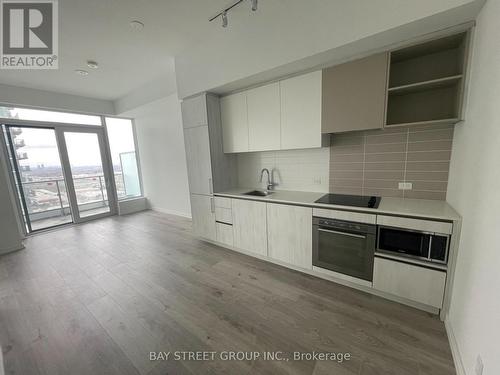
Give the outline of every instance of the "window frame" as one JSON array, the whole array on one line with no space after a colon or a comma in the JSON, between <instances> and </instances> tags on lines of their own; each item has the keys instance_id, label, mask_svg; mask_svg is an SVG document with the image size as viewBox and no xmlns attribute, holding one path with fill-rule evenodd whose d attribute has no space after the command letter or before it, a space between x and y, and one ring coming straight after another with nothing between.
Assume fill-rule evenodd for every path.
<instances>
[{"instance_id":1,"label":"window frame","mask_svg":"<svg viewBox=\"0 0 500 375\"><path fill-rule=\"evenodd\" d=\"M108 130L108 125L105 118L110 118L130 120L131 124L132 131L135 151L137 167L138 171L139 183L141 194L137 196L127 197L120 199L117 194L116 183L113 178L115 186L114 190L116 195L117 202L121 202L130 201L137 199L144 199L144 190L142 170L141 165L140 154L138 144L136 128L135 119L133 118L120 116L110 115L101 115L102 120L108 151L111 159L111 146L109 141ZM114 172L112 160L110 161L113 172L114 177Z\"/></svg>"}]
</instances>

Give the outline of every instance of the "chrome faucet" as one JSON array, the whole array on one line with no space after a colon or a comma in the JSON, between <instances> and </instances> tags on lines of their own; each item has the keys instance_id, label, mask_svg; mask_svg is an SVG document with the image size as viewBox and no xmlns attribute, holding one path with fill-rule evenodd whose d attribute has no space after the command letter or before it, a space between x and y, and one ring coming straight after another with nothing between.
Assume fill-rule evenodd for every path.
<instances>
[{"instance_id":1,"label":"chrome faucet","mask_svg":"<svg viewBox=\"0 0 500 375\"><path fill-rule=\"evenodd\" d=\"M264 172L267 172L267 190L273 190L275 185L270 176L270 173L268 169L266 168L261 169L260 180L258 181L262 182L263 178Z\"/></svg>"}]
</instances>

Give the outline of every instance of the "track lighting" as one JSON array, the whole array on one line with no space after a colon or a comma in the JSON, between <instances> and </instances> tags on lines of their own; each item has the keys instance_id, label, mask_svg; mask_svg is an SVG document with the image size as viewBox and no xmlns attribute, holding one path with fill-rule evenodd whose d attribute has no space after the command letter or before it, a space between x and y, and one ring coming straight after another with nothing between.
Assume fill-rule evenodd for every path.
<instances>
[{"instance_id":1,"label":"track lighting","mask_svg":"<svg viewBox=\"0 0 500 375\"><path fill-rule=\"evenodd\" d=\"M221 17L222 21L222 27L225 28L228 26L228 17L227 12L233 8L240 4L246 0L237 0L231 5L217 13L216 15L210 18L209 17L209 22L211 22L216 19L216 18ZM251 10L255 12L256 10L257 12L258 4L258 0L250 0L251 2Z\"/></svg>"},{"instance_id":2,"label":"track lighting","mask_svg":"<svg viewBox=\"0 0 500 375\"><path fill-rule=\"evenodd\" d=\"M225 28L228 26L228 22L227 13L228 12L224 11L221 16L222 20L222 27Z\"/></svg>"}]
</instances>

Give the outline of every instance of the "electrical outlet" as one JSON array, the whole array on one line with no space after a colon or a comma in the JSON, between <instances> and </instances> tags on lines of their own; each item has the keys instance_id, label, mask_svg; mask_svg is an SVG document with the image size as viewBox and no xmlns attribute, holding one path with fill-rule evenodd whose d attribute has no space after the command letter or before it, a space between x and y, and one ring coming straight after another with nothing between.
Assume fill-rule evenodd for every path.
<instances>
[{"instance_id":1,"label":"electrical outlet","mask_svg":"<svg viewBox=\"0 0 500 375\"><path fill-rule=\"evenodd\" d=\"M476 359L475 372L476 375L482 375L483 373L483 367L484 367L481 356L479 354Z\"/></svg>"},{"instance_id":2,"label":"electrical outlet","mask_svg":"<svg viewBox=\"0 0 500 375\"><path fill-rule=\"evenodd\" d=\"M321 185L321 178L319 177L315 178L313 178L313 184L316 185Z\"/></svg>"},{"instance_id":3,"label":"electrical outlet","mask_svg":"<svg viewBox=\"0 0 500 375\"><path fill-rule=\"evenodd\" d=\"M413 187L411 182L399 182L398 187L399 190L412 190Z\"/></svg>"}]
</instances>

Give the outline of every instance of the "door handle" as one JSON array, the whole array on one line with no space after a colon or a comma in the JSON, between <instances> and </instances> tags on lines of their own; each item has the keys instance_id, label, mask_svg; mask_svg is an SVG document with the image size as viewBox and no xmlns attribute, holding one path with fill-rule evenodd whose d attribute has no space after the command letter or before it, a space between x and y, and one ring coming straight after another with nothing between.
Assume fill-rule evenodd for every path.
<instances>
[{"instance_id":1,"label":"door handle","mask_svg":"<svg viewBox=\"0 0 500 375\"><path fill-rule=\"evenodd\" d=\"M209 190L210 194L213 194L213 189L212 178L209 178L208 181L209 186Z\"/></svg>"},{"instance_id":2,"label":"door handle","mask_svg":"<svg viewBox=\"0 0 500 375\"><path fill-rule=\"evenodd\" d=\"M320 228L318 228L318 231L323 232L334 234L342 235L352 237L364 239L366 239L366 236L362 235L345 232L337 231L333 230L329 230Z\"/></svg>"},{"instance_id":3,"label":"door handle","mask_svg":"<svg viewBox=\"0 0 500 375\"><path fill-rule=\"evenodd\" d=\"M215 198L210 198L211 213L214 213L215 212L214 199Z\"/></svg>"}]
</instances>

